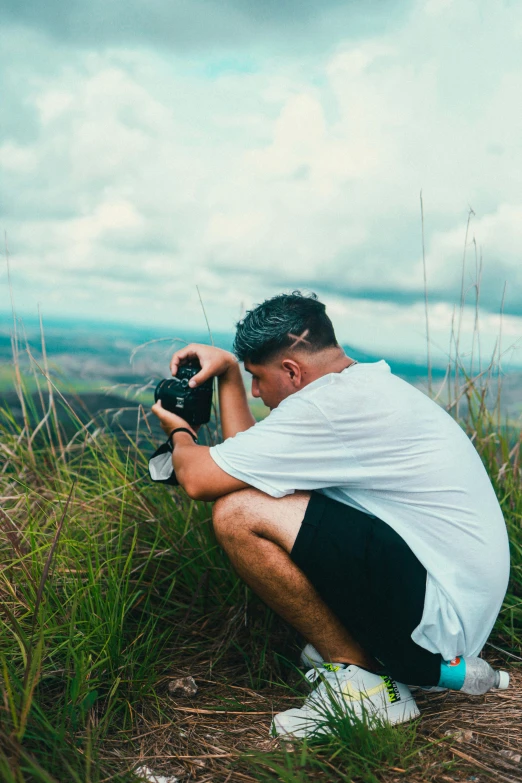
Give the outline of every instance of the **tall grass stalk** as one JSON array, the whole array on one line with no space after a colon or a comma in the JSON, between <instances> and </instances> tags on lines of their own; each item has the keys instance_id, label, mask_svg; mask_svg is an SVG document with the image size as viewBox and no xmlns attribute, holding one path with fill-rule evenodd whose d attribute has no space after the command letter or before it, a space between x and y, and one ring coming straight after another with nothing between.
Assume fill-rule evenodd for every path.
<instances>
[{"instance_id":1,"label":"tall grass stalk","mask_svg":"<svg viewBox=\"0 0 522 783\"><path fill-rule=\"evenodd\" d=\"M428 292L427 269L426 264L425 241L424 208L422 191L421 189L420 196L421 222L422 254L423 268L424 299L425 303L425 321L426 335L427 357L428 389L428 393L431 398L432 395L432 374L431 351L431 344L429 324L429 309Z\"/></svg>"}]
</instances>

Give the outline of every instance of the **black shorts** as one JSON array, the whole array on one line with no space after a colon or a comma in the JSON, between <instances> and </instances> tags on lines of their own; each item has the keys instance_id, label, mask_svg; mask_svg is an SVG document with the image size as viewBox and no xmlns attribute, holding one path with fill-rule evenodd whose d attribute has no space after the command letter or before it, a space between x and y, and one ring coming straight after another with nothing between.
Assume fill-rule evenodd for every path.
<instances>
[{"instance_id":1,"label":"black shorts","mask_svg":"<svg viewBox=\"0 0 522 783\"><path fill-rule=\"evenodd\" d=\"M413 685L438 685L442 657L419 646L411 639L411 633L421 620L424 604L427 572L402 538L387 523L316 492L312 492L303 522L291 552L291 558L305 574L328 606L367 653L373 656L383 668L378 673L388 674L398 681Z\"/></svg>"}]
</instances>

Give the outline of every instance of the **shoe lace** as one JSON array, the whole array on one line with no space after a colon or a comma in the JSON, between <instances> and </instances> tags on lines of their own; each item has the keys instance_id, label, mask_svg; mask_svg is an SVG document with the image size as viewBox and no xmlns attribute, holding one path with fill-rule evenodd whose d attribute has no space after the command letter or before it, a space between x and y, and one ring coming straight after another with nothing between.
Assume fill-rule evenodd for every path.
<instances>
[{"instance_id":1,"label":"shoe lace","mask_svg":"<svg viewBox=\"0 0 522 783\"><path fill-rule=\"evenodd\" d=\"M305 677L310 683L314 683L317 679L337 679L336 674L341 670L346 668L346 664L324 662L309 670L305 675Z\"/></svg>"}]
</instances>

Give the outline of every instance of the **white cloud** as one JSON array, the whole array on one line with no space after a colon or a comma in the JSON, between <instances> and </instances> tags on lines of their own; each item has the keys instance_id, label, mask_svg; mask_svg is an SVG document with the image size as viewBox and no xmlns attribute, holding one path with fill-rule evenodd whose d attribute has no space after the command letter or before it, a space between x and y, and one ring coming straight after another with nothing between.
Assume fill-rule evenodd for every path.
<instances>
[{"instance_id":1,"label":"white cloud","mask_svg":"<svg viewBox=\"0 0 522 783\"><path fill-rule=\"evenodd\" d=\"M464 290L470 293L471 299L475 299L474 285L478 283L480 287L479 294L480 299L486 295L490 301L496 296L496 308L500 309L502 302L502 293L506 283L506 302L521 303L520 293L522 289L522 203L514 204L505 204L501 203L495 211L479 217L471 216L469 225L464 221L459 225L447 231L435 232L432 237L426 262L430 281L446 281L456 288L462 285L462 271L464 265ZM421 265L419 262L413 277L419 279L422 273ZM486 260L480 273L481 258Z\"/></svg>"},{"instance_id":2,"label":"white cloud","mask_svg":"<svg viewBox=\"0 0 522 783\"><path fill-rule=\"evenodd\" d=\"M453 4L454 0L426 0L424 8L426 14L435 16L443 13Z\"/></svg>"},{"instance_id":3,"label":"white cloud","mask_svg":"<svg viewBox=\"0 0 522 783\"><path fill-rule=\"evenodd\" d=\"M424 193L427 259L434 323L440 323L439 339L451 324L452 305L434 298L458 301L468 203L476 210L470 234L484 254L482 302L487 309L498 307L498 289L508 279L508 303L522 305L520 171L522 167L522 107L516 98L522 73L521 11L518 6L459 0L419 0L408 18L383 35L346 41L329 52L300 58L259 59L257 69L208 77L198 61L140 49L69 52L66 61L35 70L20 99L38 115L38 129L24 141L9 138L0 149L10 207L3 224L9 235L15 281L25 286L24 307L34 309L37 299L59 314L68 311L125 319L129 317L186 324L200 322L197 283L216 328L230 328L240 309L281 289L306 286L337 292L361 321L356 339L364 346L364 332L380 346L419 352L417 334L423 335L422 277L419 190ZM493 335L497 326L484 315L483 324ZM354 323L343 322L347 340L354 331ZM515 319L508 328L522 331L521 319ZM379 304L379 296L397 301ZM47 62L43 43L39 56Z\"/></svg>"},{"instance_id":4,"label":"white cloud","mask_svg":"<svg viewBox=\"0 0 522 783\"><path fill-rule=\"evenodd\" d=\"M410 356L419 362L425 361L427 353L425 306L420 303L410 306L356 299L352 300L329 297L326 303L337 331L348 342L359 348L363 348L376 355L382 354L392 357ZM486 367L493 355L497 356L499 339L505 368L511 364L518 367L522 362L522 340L521 319L515 316L502 316L498 313L480 313L477 325L475 310L467 305L459 314L459 309L443 301L429 306L429 319L431 358L437 366L446 364L450 354L454 357L457 338L459 343L459 354L463 362L469 361L473 350L475 370L481 357L481 367Z\"/></svg>"},{"instance_id":5,"label":"white cloud","mask_svg":"<svg viewBox=\"0 0 522 783\"><path fill-rule=\"evenodd\" d=\"M42 94L37 96L35 102L39 110L42 124L47 125L61 117L71 106L74 101L74 95L70 92L63 90L51 90L46 91Z\"/></svg>"},{"instance_id":6,"label":"white cloud","mask_svg":"<svg viewBox=\"0 0 522 783\"><path fill-rule=\"evenodd\" d=\"M8 141L0 147L0 165L3 170L13 172L27 173L34 170L38 161L36 150L32 148Z\"/></svg>"}]
</instances>

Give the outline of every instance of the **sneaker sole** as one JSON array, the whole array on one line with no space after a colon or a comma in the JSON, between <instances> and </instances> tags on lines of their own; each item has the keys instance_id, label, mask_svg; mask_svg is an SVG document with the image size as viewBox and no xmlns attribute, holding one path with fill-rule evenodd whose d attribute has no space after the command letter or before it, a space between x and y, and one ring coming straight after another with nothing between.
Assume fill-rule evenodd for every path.
<instances>
[{"instance_id":1,"label":"sneaker sole","mask_svg":"<svg viewBox=\"0 0 522 783\"><path fill-rule=\"evenodd\" d=\"M329 734L328 729L321 720L307 714L303 708L294 708L278 714L273 719L270 732L272 736L295 738L299 739L316 735ZM409 699L389 706L384 715L375 713L384 724L395 725L409 721L419 717L420 712L414 699Z\"/></svg>"}]
</instances>

